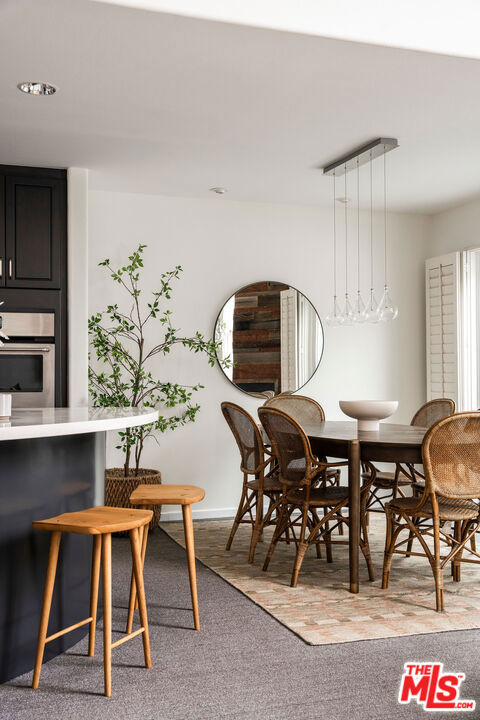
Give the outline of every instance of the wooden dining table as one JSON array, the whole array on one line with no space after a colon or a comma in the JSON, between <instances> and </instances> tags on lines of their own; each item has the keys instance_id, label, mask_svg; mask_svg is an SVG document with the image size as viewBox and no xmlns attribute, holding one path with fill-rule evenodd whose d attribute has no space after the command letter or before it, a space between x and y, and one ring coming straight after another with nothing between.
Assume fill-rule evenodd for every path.
<instances>
[{"instance_id":1,"label":"wooden dining table","mask_svg":"<svg viewBox=\"0 0 480 720\"><path fill-rule=\"evenodd\" d=\"M378 431L358 431L356 421L326 421L314 425L304 424L303 428L309 437L313 452L316 456L348 460L349 514L349 554L350 592L359 593L359 560L361 461L396 463L422 464L421 447L427 428L408 425L381 423Z\"/></svg>"}]
</instances>

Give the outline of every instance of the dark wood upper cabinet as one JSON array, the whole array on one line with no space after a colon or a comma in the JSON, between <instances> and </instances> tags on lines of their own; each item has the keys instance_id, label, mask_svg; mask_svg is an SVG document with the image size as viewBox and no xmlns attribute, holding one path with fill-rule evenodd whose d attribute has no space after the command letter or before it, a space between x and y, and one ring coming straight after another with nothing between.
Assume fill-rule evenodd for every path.
<instances>
[{"instance_id":1,"label":"dark wood upper cabinet","mask_svg":"<svg viewBox=\"0 0 480 720\"><path fill-rule=\"evenodd\" d=\"M5 245L5 220L4 222L5 214L5 178L0 175L0 254L0 287L5 287L5 278L6 274L5 255L4 251Z\"/></svg>"},{"instance_id":2,"label":"dark wood upper cabinet","mask_svg":"<svg viewBox=\"0 0 480 720\"><path fill-rule=\"evenodd\" d=\"M0 249L4 247L3 262L3 272L0 284L11 288L52 289L61 289L63 282L63 269L65 265L66 235L66 177L55 177L60 172L44 170L41 174L25 167L25 171L14 175L7 173L2 179L5 184L5 192L0 194L4 197L5 207L5 241L0 243Z\"/></svg>"}]
</instances>

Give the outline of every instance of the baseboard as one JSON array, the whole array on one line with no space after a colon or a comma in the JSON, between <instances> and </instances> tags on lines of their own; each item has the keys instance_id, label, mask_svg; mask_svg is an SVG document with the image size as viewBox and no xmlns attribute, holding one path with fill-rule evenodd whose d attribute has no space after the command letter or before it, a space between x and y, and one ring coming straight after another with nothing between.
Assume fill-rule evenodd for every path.
<instances>
[{"instance_id":1,"label":"baseboard","mask_svg":"<svg viewBox=\"0 0 480 720\"><path fill-rule=\"evenodd\" d=\"M194 520L233 518L235 515L237 509L236 507L212 509L195 508L194 504L192 507L192 515ZM163 506L161 514L161 522L170 522L182 520L182 511L177 509L173 510L165 509L169 506Z\"/></svg>"}]
</instances>

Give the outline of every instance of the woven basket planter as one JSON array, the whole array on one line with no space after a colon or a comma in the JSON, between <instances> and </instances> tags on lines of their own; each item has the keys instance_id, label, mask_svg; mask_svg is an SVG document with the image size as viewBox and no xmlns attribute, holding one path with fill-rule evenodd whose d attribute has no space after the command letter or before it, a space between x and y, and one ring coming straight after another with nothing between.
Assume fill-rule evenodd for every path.
<instances>
[{"instance_id":1,"label":"woven basket planter","mask_svg":"<svg viewBox=\"0 0 480 720\"><path fill-rule=\"evenodd\" d=\"M161 484L161 472L156 470L140 468L138 476L134 474L134 470L130 468L130 475L125 478L123 468L110 468L105 471L105 506L131 508L136 507L129 502L130 494L141 484ZM160 520L161 512L161 505L151 507L154 513L149 527L150 531L157 527ZM117 533L117 535L125 535L129 533Z\"/></svg>"}]
</instances>

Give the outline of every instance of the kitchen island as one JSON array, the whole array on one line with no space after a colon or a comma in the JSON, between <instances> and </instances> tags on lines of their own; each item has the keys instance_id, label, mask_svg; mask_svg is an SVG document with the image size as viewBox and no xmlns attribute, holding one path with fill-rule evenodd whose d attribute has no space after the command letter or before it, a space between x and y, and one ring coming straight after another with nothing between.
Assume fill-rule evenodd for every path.
<instances>
[{"instance_id":1,"label":"kitchen island","mask_svg":"<svg viewBox=\"0 0 480 720\"><path fill-rule=\"evenodd\" d=\"M9 423L0 423L0 682L4 682L33 668L49 545L49 534L32 530L32 521L103 504L106 432L150 423L157 419L157 412L151 409L121 408L42 408L14 410ZM91 557L91 537L67 534L63 538L48 633L53 633L83 618L88 607ZM50 659L74 644L89 631L87 625L46 645L45 660Z\"/></svg>"}]
</instances>

